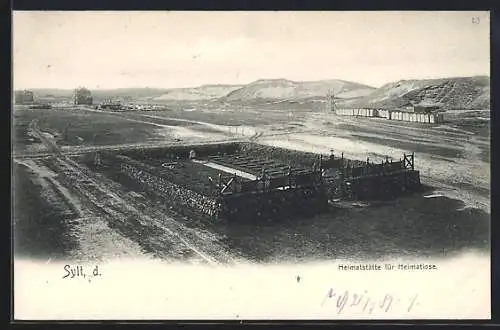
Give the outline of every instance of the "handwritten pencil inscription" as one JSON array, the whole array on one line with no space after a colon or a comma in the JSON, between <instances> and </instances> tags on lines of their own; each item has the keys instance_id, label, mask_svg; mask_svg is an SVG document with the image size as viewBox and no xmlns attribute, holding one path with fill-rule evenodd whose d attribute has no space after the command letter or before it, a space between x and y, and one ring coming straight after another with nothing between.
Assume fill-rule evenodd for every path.
<instances>
[{"instance_id":1,"label":"handwritten pencil inscription","mask_svg":"<svg viewBox=\"0 0 500 330\"><path fill-rule=\"evenodd\" d=\"M363 293L355 292L351 292L348 290L341 290L337 291L331 287L327 292L321 304L322 307L329 306L333 306L337 313L340 314L347 309L354 310L362 314L371 314L374 312L378 312L387 313L397 306L398 309L403 308L404 312L409 313L418 305L418 293L410 297L402 298L390 294L386 294L383 296L378 296L370 295L366 289Z\"/></svg>"}]
</instances>

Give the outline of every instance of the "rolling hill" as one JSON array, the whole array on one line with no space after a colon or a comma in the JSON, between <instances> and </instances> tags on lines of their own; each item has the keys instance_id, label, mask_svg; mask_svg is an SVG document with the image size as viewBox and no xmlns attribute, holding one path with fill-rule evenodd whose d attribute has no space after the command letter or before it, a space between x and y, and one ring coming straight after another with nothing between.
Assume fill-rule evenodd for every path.
<instances>
[{"instance_id":1,"label":"rolling hill","mask_svg":"<svg viewBox=\"0 0 500 330\"><path fill-rule=\"evenodd\" d=\"M339 98L353 99L365 96L374 91L373 87L341 80L330 80L298 82L282 79L261 79L246 85L203 85L198 87L166 89L156 88L123 88L104 90L91 90L95 103L111 98L129 101L148 102L191 101L199 101L206 100L215 101L258 104L261 100L265 103L285 101L323 101L328 91L333 90ZM72 96L72 89L32 89L38 99L45 101L69 101Z\"/></svg>"},{"instance_id":2,"label":"rolling hill","mask_svg":"<svg viewBox=\"0 0 500 330\"><path fill-rule=\"evenodd\" d=\"M328 80L299 82L283 79L262 79L253 82L231 92L220 99L229 102L243 102L259 100L266 101L279 100L294 101L308 99L319 98L324 99L327 93L332 89L338 98L356 98L368 95L373 92L375 88L357 83L340 80Z\"/></svg>"},{"instance_id":3,"label":"rolling hill","mask_svg":"<svg viewBox=\"0 0 500 330\"><path fill-rule=\"evenodd\" d=\"M208 100L221 98L229 93L242 87L241 85L201 85L203 86L192 88L184 88L174 89L168 90L159 96L151 98L158 101L165 100L187 100L191 101L200 100Z\"/></svg>"},{"instance_id":4,"label":"rolling hill","mask_svg":"<svg viewBox=\"0 0 500 330\"><path fill-rule=\"evenodd\" d=\"M122 88L110 90L91 90L96 103L109 98L117 98L127 101L160 103L179 102L213 101L217 104L236 105L240 104L255 105L269 105L277 109L286 109L291 105L309 109L317 109L324 108L327 93L333 90L339 107L397 108L412 104L423 104L438 105L445 109L490 109L490 79L486 76L473 76L436 79L414 80L402 80L386 84L379 88L342 80L327 80L298 82L284 79L261 79L245 85L204 85L192 88L177 88L173 89L151 88ZM40 100L58 102L71 100L72 90L66 89L32 89Z\"/></svg>"},{"instance_id":5,"label":"rolling hill","mask_svg":"<svg viewBox=\"0 0 500 330\"><path fill-rule=\"evenodd\" d=\"M476 76L472 77L464 77L418 80L403 80L386 84L376 90L372 93L357 100L344 102L343 106L369 107L380 108L396 108L413 104L420 104L437 105L444 109L456 110L465 109L490 109L490 79L486 76Z\"/></svg>"}]
</instances>

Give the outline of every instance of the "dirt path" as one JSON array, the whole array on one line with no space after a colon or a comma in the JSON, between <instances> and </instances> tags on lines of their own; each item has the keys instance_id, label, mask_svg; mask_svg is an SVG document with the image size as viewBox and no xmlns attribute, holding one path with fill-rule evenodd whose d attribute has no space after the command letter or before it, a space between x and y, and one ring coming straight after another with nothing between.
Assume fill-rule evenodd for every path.
<instances>
[{"instance_id":1,"label":"dirt path","mask_svg":"<svg viewBox=\"0 0 500 330\"><path fill-rule=\"evenodd\" d=\"M32 172L37 174L39 178L44 179L48 181L56 188L60 195L64 198L66 202L71 208L79 217L83 217L85 213L80 202L63 186L56 180L57 174L47 169L46 167L38 165L35 161L31 160L24 160L24 161L15 158L14 162L25 166L29 168Z\"/></svg>"},{"instance_id":2,"label":"dirt path","mask_svg":"<svg viewBox=\"0 0 500 330\"><path fill-rule=\"evenodd\" d=\"M101 238L95 234L107 231L115 232L119 236L127 235L127 230L134 232L129 234L135 236L135 241L140 240L141 245L149 246L151 254L162 259L179 259L185 255L188 249L189 262L214 264L227 263L234 263L236 258L225 251L223 247L207 240L205 236L191 232L185 227L171 218L167 218L162 212L151 207L141 210L135 198L122 197L123 192L116 190L110 182L78 164L60 152L54 141L51 141L49 136L42 133L35 122L34 133L57 155L51 163L52 170L58 174L59 179L85 200L84 204L90 209L92 214L100 214L107 223L98 221L96 217L79 218L79 236L84 237L83 241L87 241L85 245L95 245L88 240L94 240L97 246L102 246ZM115 230L109 228L109 224L122 229L121 235ZM93 247L91 257L100 251ZM157 235L146 235L147 231L157 232ZM135 225L127 223L135 220ZM94 221L90 227L90 219ZM80 250L81 254L86 254Z\"/></svg>"},{"instance_id":3,"label":"dirt path","mask_svg":"<svg viewBox=\"0 0 500 330\"><path fill-rule=\"evenodd\" d=\"M52 183L51 187L56 189L74 213L75 217L65 219L66 223L70 229L66 234L76 239L78 247L70 252L68 256L71 260L77 260L98 259L103 260L115 258L144 256L141 249L138 245L115 232L108 227L105 219L101 217L92 210L76 195L60 183L59 175L33 160L25 160L21 161L16 159L15 162L28 168L37 175L40 180L45 180Z\"/></svg>"}]
</instances>

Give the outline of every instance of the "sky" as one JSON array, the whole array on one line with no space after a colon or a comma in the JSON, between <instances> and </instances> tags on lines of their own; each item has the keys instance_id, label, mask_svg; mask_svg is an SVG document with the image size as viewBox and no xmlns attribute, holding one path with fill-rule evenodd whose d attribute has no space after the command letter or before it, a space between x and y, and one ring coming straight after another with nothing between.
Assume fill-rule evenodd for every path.
<instances>
[{"instance_id":1,"label":"sky","mask_svg":"<svg viewBox=\"0 0 500 330\"><path fill-rule=\"evenodd\" d=\"M378 87L386 83L399 80L481 75L490 75L490 31L489 12L434 12L430 11L396 12L317 11L257 12L204 11L200 12L133 12L91 12L14 11L13 16L13 89L30 88L74 88L80 86L95 89L138 87L172 88L197 86L205 84L245 84L256 80L281 78L299 81L342 79Z\"/></svg>"}]
</instances>

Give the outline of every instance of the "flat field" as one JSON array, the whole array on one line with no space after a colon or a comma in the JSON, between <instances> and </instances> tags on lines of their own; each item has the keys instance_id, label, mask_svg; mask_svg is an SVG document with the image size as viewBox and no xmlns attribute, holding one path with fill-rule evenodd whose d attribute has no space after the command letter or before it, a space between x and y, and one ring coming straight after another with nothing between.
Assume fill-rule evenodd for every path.
<instances>
[{"instance_id":1,"label":"flat field","mask_svg":"<svg viewBox=\"0 0 500 330\"><path fill-rule=\"evenodd\" d=\"M22 109L13 112L13 141L14 151L21 151L26 150L26 145L32 143L28 134L28 124L34 120L38 120L38 124L41 130L52 135L61 146L98 145L123 144L141 142L153 142L164 139L165 134L160 134L158 127L152 124L141 122L136 122L105 113L92 112L69 109L59 110L55 109L49 110L38 110ZM166 130L163 127L162 132Z\"/></svg>"},{"instance_id":2,"label":"flat field","mask_svg":"<svg viewBox=\"0 0 500 330\"><path fill-rule=\"evenodd\" d=\"M356 258L387 258L397 256L448 256L466 250L488 251L490 214L490 162L489 111L451 111L445 114L446 123L438 125L430 125L364 118L344 117L302 109L291 111L246 107L220 110L214 107L187 109L180 107L169 110L107 113L88 110L14 110L14 151L47 151L35 135L29 133L30 123L37 119L40 130L62 147L173 143L179 140L201 142L232 137L231 130L240 125L261 144L326 154L333 152L351 159L381 161L387 157L398 159L405 153L415 152L415 165L428 189L425 193L384 203L337 205L327 214L308 219L290 220L282 223L244 224L233 223L226 227L213 226L209 229L199 224L194 224L166 207L161 201L150 198L135 185L124 185L112 176L96 173L85 174L85 165L71 165L75 178L68 176L66 168L52 160L31 160L37 165L52 164L53 178L68 190L86 209L88 214L75 224L62 218L60 204L32 184L44 173L34 170L27 174L26 169L17 169L14 175L18 180L15 185L17 200L18 250L30 255L35 248L43 255L51 256L54 251L72 250L71 254L84 259L111 251L128 254L166 258L191 258L195 249L215 258L252 260L258 262L304 261L313 259ZM172 232L180 233L194 249L189 253ZM35 216L44 213L54 214L50 220ZM21 205L32 205L32 210L22 210ZM29 240L38 240L30 249ZM96 182L87 187L82 184L88 182ZM52 210L44 212L39 205ZM51 226L42 226L49 221Z\"/></svg>"}]
</instances>

